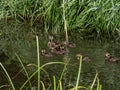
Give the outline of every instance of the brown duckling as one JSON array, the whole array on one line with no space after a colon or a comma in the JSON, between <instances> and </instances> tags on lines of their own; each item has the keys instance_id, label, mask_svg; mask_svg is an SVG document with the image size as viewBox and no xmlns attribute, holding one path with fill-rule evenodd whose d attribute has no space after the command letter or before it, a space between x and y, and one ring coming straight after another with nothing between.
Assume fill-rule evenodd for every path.
<instances>
[{"instance_id":1,"label":"brown duckling","mask_svg":"<svg viewBox=\"0 0 120 90\"><path fill-rule=\"evenodd\" d=\"M82 61L84 62L88 62L91 61L90 58L85 56L86 57L82 57ZM77 54L76 55L77 59L79 60L82 55L79 53Z\"/></svg>"},{"instance_id":2,"label":"brown duckling","mask_svg":"<svg viewBox=\"0 0 120 90\"><path fill-rule=\"evenodd\" d=\"M65 54L63 52L53 48L52 50L51 48L51 52L55 54L61 54L59 55Z\"/></svg>"},{"instance_id":3,"label":"brown duckling","mask_svg":"<svg viewBox=\"0 0 120 90\"><path fill-rule=\"evenodd\" d=\"M54 39L52 35L49 35L49 40L48 45L49 49L55 48L56 47L60 45L59 43L53 41L53 39Z\"/></svg>"},{"instance_id":4,"label":"brown duckling","mask_svg":"<svg viewBox=\"0 0 120 90\"><path fill-rule=\"evenodd\" d=\"M82 55L79 53L77 54L76 55L77 59L79 60Z\"/></svg>"},{"instance_id":5,"label":"brown duckling","mask_svg":"<svg viewBox=\"0 0 120 90\"><path fill-rule=\"evenodd\" d=\"M52 35L49 35L49 41L52 42L54 38L53 37Z\"/></svg>"},{"instance_id":6,"label":"brown duckling","mask_svg":"<svg viewBox=\"0 0 120 90\"><path fill-rule=\"evenodd\" d=\"M118 62L119 60L120 59L116 57L112 57L110 54L110 53L107 52L105 55L105 60L111 62Z\"/></svg>"},{"instance_id":7,"label":"brown duckling","mask_svg":"<svg viewBox=\"0 0 120 90\"><path fill-rule=\"evenodd\" d=\"M75 48L77 46L73 43L72 43L64 41L62 44L71 48Z\"/></svg>"},{"instance_id":8,"label":"brown duckling","mask_svg":"<svg viewBox=\"0 0 120 90\"><path fill-rule=\"evenodd\" d=\"M51 52L57 54L64 54L68 53L68 49L67 51L64 46L60 45L61 46L58 46L54 48L51 49Z\"/></svg>"},{"instance_id":9,"label":"brown duckling","mask_svg":"<svg viewBox=\"0 0 120 90\"><path fill-rule=\"evenodd\" d=\"M48 45L49 49L52 49L60 46L60 44L56 42L50 42L49 40Z\"/></svg>"},{"instance_id":10,"label":"brown duckling","mask_svg":"<svg viewBox=\"0 0 120 90\"><path fill-rule=\"evenodd\" d=\"M47 51L43 49L42 51L41 49L41 55L47 57L52 57L53 55L49 52L45 52Z\"/></svg>"}]
</instances>

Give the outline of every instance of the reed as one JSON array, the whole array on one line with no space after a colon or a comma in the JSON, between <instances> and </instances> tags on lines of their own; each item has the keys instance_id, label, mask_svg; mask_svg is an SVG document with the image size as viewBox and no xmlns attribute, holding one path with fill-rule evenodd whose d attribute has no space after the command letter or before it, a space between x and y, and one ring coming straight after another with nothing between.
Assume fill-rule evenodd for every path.
<instances>
[{"instance_id":1,"label":"reed","mask_svg":"<svg viewBox=\"0 0 120 90\"><path fill-rule=\"evenodd\" d=\"M63 11L63 15L64 27L66 39L67 43L68 41L68 36L67 25L66 14L65 9L66 11L65 4L65 0L63 0L63 6L62 4Z\"/></svg>"}]
</instances>

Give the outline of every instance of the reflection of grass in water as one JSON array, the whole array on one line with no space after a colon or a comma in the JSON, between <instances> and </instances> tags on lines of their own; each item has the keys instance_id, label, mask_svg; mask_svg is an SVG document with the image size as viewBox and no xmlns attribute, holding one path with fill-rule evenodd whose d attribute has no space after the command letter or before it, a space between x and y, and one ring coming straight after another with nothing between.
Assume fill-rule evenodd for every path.
<instances>
[{"instance_id":1,"label":"reflection of grass in water","mask_svg":"<svg viewBox=\"0 0 120 90\"><path fill-rule=\"evenodd\" d=\"M37 88L39 90L42 88L42 90L46 90L46 89L48 90L48 88L52 88L51 84L52 85L53 83L53 90L64 90L63 88L67 87L65 85L64 87L64 82L62 81L65 75L66 69L67 71L67 66L69 62L69 61L65 63L63 62L49 62L43 65L40 65L40 60L39 53L39 44L38 37L36 37L37 45L37 51L38 55L37 53L38 58L38 62L39 64L35 65L36 64L29 64L26 66L33 67L37 67L37 68L30 76L28 73L25 66L23 65L22 61L16 53L16 55L19 60L22 67L27 77L27 79L22 85L21 87L20 85L20 90L24 90L22 89L25 88L27 83L29 83L29 86L31 89L34 88L32 84L30 81L32 77L34 77L36 74L38 77L38 82L37 80L38 84L37 87L34 87ZM42 71L49 76L49 75L45 69L43 69L49 65L53 65L54 64L59 64L64 65L63 69L60 76L58 80L57 81L56 76L53 76L53 82L51 82L49 87L44 87L46 86L44 82L45 81L41 81L41 76L40 74ZM80 75L82 63L82 56L81 56L79 64L78 76L77 78L76 85L71 88L68 89L73 90L79 90L81 88L86 88L87 90L87 88L83 86L81 86L79 85ZM88 89L92 90L93 90L93 86L95 85L96 79L97 81L97 90L101 90L101 85L100 85L98 77L97 78L98 73L96 73L96 75L91 86L88 87ZM15 90L15 86L14 86L13 82L10 77L6 70L2 64L1 62L0 65L3 69L5 73L7 78L8 78L8 80L10 83L11 88L14 90ZM0 88L6 87L6 85L1 85Z\"/></svg>"}]
</instances>

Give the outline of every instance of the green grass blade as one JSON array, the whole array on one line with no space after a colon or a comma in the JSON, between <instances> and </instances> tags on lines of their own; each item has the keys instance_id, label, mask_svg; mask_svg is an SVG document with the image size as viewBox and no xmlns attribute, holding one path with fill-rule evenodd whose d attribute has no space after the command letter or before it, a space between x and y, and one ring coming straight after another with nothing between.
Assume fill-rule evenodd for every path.
<instances>
[{"instance_id":1,"label":"green grass blade","mask_svg":"<svg viewBox=\"0 0 120 90\"><path fill-rule=\"evenodd\" d=\"M10 85L1 85L0 88L0 90L5 87L8 87Z\"/></svg>"},{"instance_id":2,"label":"green grass blade","mask_svg":"<svg viewBox=\"0 0 120 90\"><path fill-rule=\"evenodd\" d=\"M16 90L15 89L14 85L7 71L4 67L0 61L0 65L4 71L7 76L8 79L11 85L12 89L12 90Z\"/></svg>"},{"instance_id":3,"label":"green grass blade","mask_svg":"<svg viewBox=\"0 0 120 90\"><path fill-rule=\"evenodd\" d=\"M41 67L40 66L40 59L39 54L40 56L39 51L39 41L38 36L36 36L37 48L37 63L38 67ZM40 69L38 68L38 90L40 90Z\"/></svg>"},{"instance_id":4,"label":"green grass blade","mask_svg":"<svg viewBox=\"0 0 120 90\"><path fill-rule=\"evenodd\" d=\"M96 70L96 74L92 84L90 88L90 90L92 90L94 85L95 85L96 79L97 81L98 72Z\"/></svg>"},{"instance_id":5,"label":"green grass blade","mask_svg":"<svg viewBox=\"0 0 120 90\"><path fill-rule=\"evenodd\" d=\"M24 65L23 64L22 60L20 58L17 54L16 52L15 54L19 61L26 75L29 80L30 88L32 88L32 85L30 81L28 73Z\"/></svg>"},{"instance_id":6,"label":"green grass blade","mask_svg":"<svg viewBox=\"0 0 120 90\"><path fill-rule=\"evenodd\" d=\"M45 87L44 83L41 81L42 86L43 88L41 89L46 90Z\"/></svg>"},{"instance_id":7,"label":"green grass blade","mask_svg":"<svg viewBox=\"0 0 120 90\"><path fill-rule=\"evenodd\" d=\"M79 68L78 73L76 84L76 89L74 90L78 90L78 86L80 78L81 69L82 65L82 56L80 56Z\"/></svg>"},{"instance_id":8,"label":"green grass blade","mask_svg":"<svg viewBox=\"0 0 120 90\"><path fill-rule=\"evenodd\" d=\"M62 84L60 80L59 81L60 90L62 90Z\"/></svg>"},{"instance_id":9,"label":"green grass blade","mask_svg":"<svg viewBox=\"0 0 120 90\"><path fill-rule=\"evenodd\" d=\"M54 90L56 90L56 80L55 76L53 76L54 88Z\"/></svg>"}]
</instances>

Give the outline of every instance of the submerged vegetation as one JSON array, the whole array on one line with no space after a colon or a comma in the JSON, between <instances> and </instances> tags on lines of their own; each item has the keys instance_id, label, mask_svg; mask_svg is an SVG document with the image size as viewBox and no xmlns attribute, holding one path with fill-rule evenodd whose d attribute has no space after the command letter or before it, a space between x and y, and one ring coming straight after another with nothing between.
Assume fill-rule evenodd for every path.
<instances>
[{"instance_id":1,"label":"submerged vegetation","mask_svg":"<svg viewBox=\"0 0 120 90\"><path fill-rule=\"evenodd\" d=\"M17 22L24 24L25 23L29 24L31 26L38 25L44 29L46 31L51 30L54 32L59 32L59 31L63 32L64 24L65 21L67 27L69 31L73 31L84 32L88 34L96 34L99 36L105 35L104 36L113 34L115 31L118 32L119 32L120 28L120 21L119 23L120 17L120 1L118 0L1 0L0 3L0 19L8 20L10 19L14 19L16 23Z\"/></svg>"}]
</instances>

